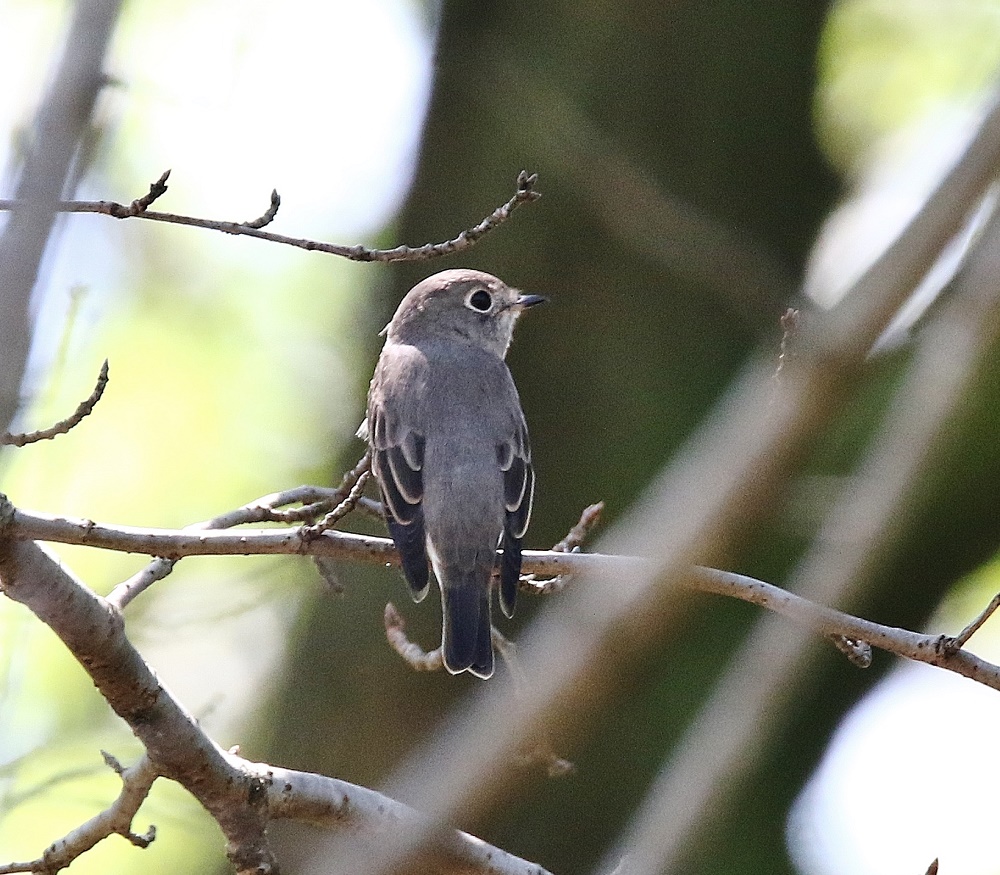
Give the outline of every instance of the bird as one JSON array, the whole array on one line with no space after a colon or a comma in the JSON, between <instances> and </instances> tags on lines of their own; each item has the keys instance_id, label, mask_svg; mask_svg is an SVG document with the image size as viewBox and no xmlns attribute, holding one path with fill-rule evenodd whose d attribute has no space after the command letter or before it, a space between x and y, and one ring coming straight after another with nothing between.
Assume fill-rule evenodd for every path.
<instances>
[{"instance_id":1,"label":"bird","mask_svg":"<svg viewBox=\"0 0 1000 875\"><path fill-rule=\"evenodd\" d=\"M414 601L421 602L430 587L428 560L442 594L442 662L451 675L466 671L485 680L493 675L494 657L491 636L491 609L494 569L499 564L498 602L505 617L513 616L522 559L522 544L531 516L535 482L528 431L518 393L505 359L520 313L547 300L544 296L519 292L491 274L469 269L451 269L429 276L409 290L382 333L385 339L369 389L366 420L358 434L368 437L372 471L380 489L386 522Z\"/></svg>"}]
</instances>

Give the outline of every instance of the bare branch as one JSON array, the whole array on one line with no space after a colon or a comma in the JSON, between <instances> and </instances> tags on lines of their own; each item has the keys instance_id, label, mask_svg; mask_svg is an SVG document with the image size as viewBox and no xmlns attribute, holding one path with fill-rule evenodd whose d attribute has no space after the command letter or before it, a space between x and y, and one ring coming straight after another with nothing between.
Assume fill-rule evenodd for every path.
<instances>
[{"instance_id":1,"label":"bare branch","mask_svg":"<svg viewBox=\"0 0 1000 875\"><path fill-rule=\"evenodd\" d=\"M860 465L828 513L813 544L794 571L788 587L815 604L851 604L898 531L922 473L931 467L947 424L1000 336L1000 291L996 283L996 255L1000 242L1000 216L995 209L937 316L924 327L913 361ZM676 868L693 833L704 824L732 783L745 773L746 765L774 731L781 707L807 669L812 643L801 630L782 630L773 616L760 617L660 772L624 838L633 875L651 875ZM967 154L910 227L857 286L839 310L845 319L860 318L868 349L876 340L870 329L893 315L885 295L903 291L902 280L917 273L920 251L929 256L944 227L942 210L957 220L972 211L963 201L1000 167L1000 102L996 103ZM935 665L948 656L947 641L896 629L862 630L862 624L836 624L819 630L882 648L885 637L894 639L893 651ZM815 342L862 351L844 325ZM803 365L801 357L787 363L784 393ZM984 683L998 690L996 665L980 676ZM894 266L902 273L883 277L887 290L872 284L881 272ZM675 805L678 792L685 795L684 809ZM814 332L815 321L804 328Z\"/></svg>"},{"instance_id":2,"label":"bare branch","mask_svg":"<svg viewBox=\"0 0 1000 875\"><path fill-rule=\"evenodd\" d=\"M246 227L258 229L264 227L273 221L280 206L281 200L276 188L271 192L270 204L267 210L257 219L243 223Z\"/></svg>"},{"instance_id":3,"label":"bare branch","mask_svg":"<svg viewBox=\"0 0 1000 875\"><path fill-rule=\"evenodd\" d=\"M199 531L211 529L222 529L253 522L282 522L311 521L331 507L347 500L352 488L368 465L367 452L353 469L345 474L341 484L335 489L303 486L268 495L212 519L188 526L187 531ZM179 556L169 558L169 554L163 554L132 576L117 586L108 597L110 603L121 609L155 582L170 574ZM283 510L276 509L301 502L301 507Z\"/></svg>"},{"instance_id":4,"label":"bare branch","mask_svg":"<svg viewBox=\"0 0 1000 875\"><path fill-rule=\"evenodd\" d=\"M578 552L583 543L600 522L605 506L603 501L588 506L582 512L579 520L570 530L564 538L553 546L552 552ZM540 579L534 574L522 574L519 583L519 589L527 591L534 595L548 595L561 592L572 580L571 576L564 574Z\"/></svg>"},{"instance_id":5,"label":"bare branch","mask_svg":"<svg viewBox=\"0 0 1000 875\"><path fill-rule=\"evenodd\" d=\"M943 647L949 652L956 652L962 649L969 640L1000 606L1000 593L997 593L983 611L956 636L943 642Z\"/></svg>"},{"instance_id":6,"label":"bare branch","mask_svg":"<svg viewBox=\"0 0 1000 875\"><path fill-rule=\"evenodd\" d=\"M176 701L125 636L123 620L117 609L77 580L38 544L10 538L9 516L0 509L0 587L8 597L27 606L60 637L65 645L90 676L102 696L140 739L158 773L182 784L209 810L226 836L228 856L239 871L270 871L275 863L265 837L266 814L247 802L255 799L255 781L230 762L229 755L207 737L190 714Z\"/></svg>"},{"instance_id":7,"label":"bare branch","mask_svg":"<svg viewBox=\"0 0 1000 875\"><path fill-rule=\"evenodd\" d=\"M150 205L167 191L168 187L166 184L171 172L168 168L156 181L151 184L148 193L132 201L128 208L122 208L119 218L133 217L145 213Z\"/></svg>"},{"instance_id":8,"label":"bare branch","mask_svg":"<svg viewBox=\"0 0 1000 875\"><path fill-rule=\"evenodd\" d=\"M280 201L276 191L272 193L271 206L260 218L243 223L199 218L177 214L151 211L145 208L166 190L167 170L152 187L149 194L126 205L110 201L60 201L54 204L56 212L101 214L120 219L135 218L218 231L237 236L246 236L307 250L334 255L358 262L412 262L423 261L468 250L482 237L505 222L519 206L537 200L541 195L535 188L537 175L523 171L518 175L515 194L476 225L461 232L454 238L441 242L412 247L403 245L388 249L373 249L361 245L347 246L288 236L262 230L274 217ZM0 211L16 210L20 204L18 200L0 199Z\"/></svg>"},{"instance_id":9,"label":"bare branch","mask_svg":"<svg viewBox=\"0 0 1000 875\"><path fill-rule=\"evenodd\" d=\"M32 862L0 865L0 875L17 872L34 872L55 873L64 868L105 839L113 835L120 835L137 847L145 848L155 839L156 829L152 825L144 835L133 834L131 827L133 819L147 796L152 785L159 775L148 756L144 755L131 768L123 769L114 758L105 754L106 763L122 778L122 790L115 802L105 810L49 846L40 858Z\"/></svg>"},{"instance_id":10,"label":"bare branch","mask_svg":"<svg viewBox=\"0 0 1000 875\"><path fill-rule=\"evenodd\" d=\"M152 840L152 835L138 836L130 832L131 819L156 776L162 776L179 782L214 816L227 839L227 854L240 873L276 871L276 864L267 842L265 828L270 819L291 818L329 825L361 827L358 840L370 844L403 824L420 825L424 819L412 809L376 792L333 779L250 762L217 746L156 676L127 639L119 611L73 577L36 544L11 538L10 505L0 506L0 588L9 597L26 605L58 635L93 680L102 695L144 745L149 756L122 773L123 797L104 813L52 846L41 863L11 864L0 872L56 871L105 836L119 832L140 845ZM448 871L530 875L544 870L464 833L445 829L428 848L427 856Z\"/></svg>"},{"instance_id":11,"label":"bare branch","mask_svg":"<svg viewBox=\"0 0 1000 875\"><path fill-rule=\"evenodd\" d=\"M16 509L0 495L0 513L7 507L9 534L16 538L76 544L124 552L137 552L170 557L167 562L190 555L313 555L369 563L398 565L399 561L391 539L331 530L305 542L296 530L252 529L233 532L210 530L172 530L117 527ZM961 649L950 654L945 636L923 634L874 623L812 602L776 586L746 576L710 568L693 567L682 579L689 588L743 600L783 615L824 635L837 635L871 645L903 657L953 671L1000 690L1000 668ZM592 574L620 577L647 572L649 561L640 557L590 553L524 550L523 556L524 572L552 576ZM107 601L115 606L114 591Z\"/></svg>"},{"instance_id":12,"label":"bare branch","mask_svg":"<svg viewBox=\"0 0 1000 875\"><path fill-rule=\"evenodd\" d=\"M337 492L342 495L346 488L346 494L340 502L319 522L312 526L305 526L300 530L302 538L307 539L313 538L332 527L354 509L371 474L371 460L370 451L367 451L354 468L345 475Z\"/></svg>"},{"instance_id":13,"label":"bare branch","mask_svg":"<svg viewBox=\"0 0 1000 875\"><path fill-rule=\"evenodd\" d=\"M392 602L386 604L384 615L384 623L387 640L393 648L410 667L417 671L440 671L444 666L441 648L437 648L429 652L425 651L417 644L409 639L405 631L405 621Z\"/></svg>"},{"instance_id":14,"label":"bare branch","mask_svg":"<svg viewBox=\"0 0 1000 875\"><path fill-rule=\"evenodd\" d=\"M580 548L585 541L600 522L606 504L601 501L586 507L582 512L579 520L570 530L564 538L552 547L553 552L572 552Z\"/></svg>"},{"instance_id":15,"label":"bare branch","mask_svg":"<svg viewBox=\"0 0 1000 875\"><path fill-rule=\"evenodd\" d=\"M359 841L371 846L400 826L420 823L424 818L414 809L373 790L328 777L244 761L244 768L255 771L266 791L268 814L273 819L290 819L338 828L351 827L360 834ZM464 832L455 830L440 831L425 855L414 868L423 872L423 867L444 872L479 873L483 875L550 875L544 868L506 852Z\"/></svg>"},{"instance_id":16,"label":"bare branch","mask_svg":"<svg viewBox=\"0 0 1000 875\"><path fill-rule=\"evenodd\" d=\"M8 433L0 435L0 445L13 445L19 447L43 440L52 439L59 435L67 433L91 413L103 394L108 382L109 366L108 359L104 360L94 389L90 396L81 402L72 415L46 429L27 433L14 434Z\"/></svg>"}]
</instances>

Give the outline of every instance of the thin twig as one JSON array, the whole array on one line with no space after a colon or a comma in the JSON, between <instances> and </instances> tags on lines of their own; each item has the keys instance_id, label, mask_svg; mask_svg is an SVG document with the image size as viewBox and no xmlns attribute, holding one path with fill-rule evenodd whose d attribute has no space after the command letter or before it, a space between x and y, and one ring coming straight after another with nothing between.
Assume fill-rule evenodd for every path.
<instances>
[{"instance_id":1,"label":"thin twig","mask_svg":"<svg viewBox=\"0 0 1000 875\"><path fill-rule=\"evenodd\" d=\"M955 637L944 639L942 646L947 652L956 652L962 649L975 632L979 629L1000 606L1000 593L998 593L992 599L985 609Z\"/></svg>"},{"instance_id":2,"label":"thin twig","mask_svg":"<svg viewBox=\"0 0 1000 875\"><path fill-rule=\"evenodd\" d=\"M271 195L269 207L261 216L254 220L242 223L244 225L249 228L259 229L264 227L273 221L281 204L281 199L276 189L273 189Z\"/></svg>"},{"instance_id":3,"label":"thin twig","mask_svg":"<svg viewBox=\"0 0 1000 875\"><path fill-rule=\"evenodd\" d=\"M405 621L392 602L386 604L384 615L384 623L386 635L388 642L410 667L417 671L440 671L444 666L441 648L437 648L429 652L425 651L417 644L409 640L405 632Z\"/></svg>"},{"instance_id":4,"label":"thin twig","mask_svg":"<svg viewBox=\"0 0 1000 875\"><path fill-rule=\"evenodd\" d=\"M358 262L418 262L467 250L482 237L506 221L519 206L537 200L541 195L535 188L537 175L522 171L518 176L515 194L476 225L461 232L453 238L439 243L430 243L415 247L402 245L389 249L375 249L360 245L348 246L301 238L295 238L262 230L273 218L280 200L275 191L272 195L272 207L259 219L242 223L208 219L148 210L142 204L148 195L127 205L111 201L61 201L55 204L56 212L101 214L120 219L135 218L213 230L237 236L248 236L301 249L334 255ZM0 211L14 210L18 205L17 200L0 199ZM153 186L162 185L169 174L168 170Z\"/></svg>"},{"instance_id":5,"label":"thin twig","mask_svg":"<svg viewBox=\"0 0 1000 875\"><path fill-rule=\"evenodd\" d=\"M570 530L567 535L552 547L552 552L578 552L586 539L600 522L605 506L603 501L585 507L579 520ZM540 580L533 574L523 574L519 581L519 589L530 592L534 595L545 596L561 592L571 581L571 575L558 575Z\"/></svg>"},{"instance_id":6,"label":"thin twig","mask_svg":"<svg viewBox=\"0 0 1000 875\"><path fill-rule=\"evenodd\" d=\"M145 213L150 205L167 191L168 187L166 184L171 172L168 168L160 177L160 178L151 184L148 193L132 201L128 208L118 217L122 218L131 216L132 217Z\"/></svg>"},{"instance_id":7,"label":"thin twig","mask_svg":"<svg viewBox=\"0 0 1000 875\"><path fill-rule=\"evenodd\" d=\"M369 464L367 451L356 465L345 474L340 485L335 490L311 486L303 486L267 495L211 519L188 526L184 530L193 532L224 529L255 522L310 522L329 508L346 501L353 486ZM164 554L159 556L138 572L115 587L107 600L120 610L154 583L168 576L180 557ZM277 509L301 502L302 507L283 510Z\"/></svg>"},{"instance_id":8,"label":"thin twig","mask_svg":"<svg viewBox=\"0 0 1000 875\"><path fill-rule=\"evenodd\" d=\"M579 549L600 522L605 508L605 503L600 501L585 508L582 512L579 520L570 530L565 537L552 547L553 552L572 552Z\"/></svg>"},{"instance_id":9,"label":"thin twig","mask_svg":"<svg viewBox=\"0 0 1000 875\"><path fill-rule=\"evenodd\" d=\"M146 849L156 838L156 827L151 825L145 834L135 834L130 825L159 774L146 753L132 767L123 768L115 758L105 753L105 761L121 778L122 788L118 797L107 809L52 843L38 859L29 862L0 865L0 875L24 872L55 873L65 868L82 855L110 836L118 834L137 847Z\"/></svg>"},{"instance_id":10,"label":"thin twig","mask_svg":"<svg viewBox=\"0 0 1000 875\"><path fill-rule=\"evenodd\" d=\"M301 536L305 539L312 538L333 527L344 517L354 509L361 496L365 486L371 474L371 458L370 451L366 451L357 464L348 472L344 476L335 494L344 498L319 522L312 526L303 526L300 530Z\"/></svg>"},{"instance_id":11,"label":"thin twig","mask_svg":"<svg viewBox=\"0 0 1000 875\"><path fill-rule=\"evenodd\" d=\"M0 445L11 445L20 447L43 440L52 439L59 435L67 433L81 422L86 416L90 414L101 398L108 383L109 363L106 358L103 363L94 389L90 396L81 402L73 413L65 419L58 422L46 429L28 433L6 434L0 436Z\"/></svg>"}]
</instances>

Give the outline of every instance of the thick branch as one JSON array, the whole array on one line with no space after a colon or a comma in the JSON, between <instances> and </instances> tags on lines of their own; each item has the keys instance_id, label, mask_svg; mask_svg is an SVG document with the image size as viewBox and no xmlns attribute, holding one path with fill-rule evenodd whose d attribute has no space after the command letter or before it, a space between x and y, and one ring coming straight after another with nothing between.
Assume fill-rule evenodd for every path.
<instances>
[{"instance_id":1,"label":"thick branch","mask_svg":"<svg viewBox=\"0 0 1000 875\"><path fill-rule=\"evenodd\" d=\"M417 811L376 791L333 778L244 761L245 768L256 773L267 791L267 807L270 818L309 822L323 826L360 828L360 841L373 842L403 825L421 823L422 817ZM476 873L480 875L548 875L546 870L534 863L522 859L459 830L444 830L414 868L457 873Z\"/></svg>"},{"instance_id":2,"label":"thick branch","mask_svg":"<svg viewBox=\"0 0 1000 875\"><path fill-rule=\"evenodd\" d=\"M363 842L391 832L401 824L420 824L421 818L413 809L368 789L332 779L250 762L224 751L203 732L195 720L160 682L126 637L120 612L64 569L39 544L10 538L10 505L0 508L0 589L11 598L26 605L57 634L94 681L96 687L144 745L150 759L134 782L139 785L159 774L181 783L216 819L226 837L229 857L240 872L264 873L276 869L264 832L269 819L281 818L360 827ZM459 831L443 830L428 849L428 859L450 872L517 875L545 874L541 868ZM54 845L61 866L67 850L82 852L100 829L106 835L128 829L123 815L135 801L132 797L111 809Z\"/></svg>"},{"instance_id":3,"label":"thick branch","mask_svg":"<svg viewBox=\"0 0 1000 875\"><path fill-rule=\"evenodd\" d=\"M183 785L211 812L227 838L229 856L239 871L269 871L275 866L264 836L266 822L262 811L251 803L259 794L254 780L232 765L227 754L202 732L193 716L162 686L154 673L127 639L121 614L60 566L56 559L35 542L12 540L0 532L0 588L12 599L26 605L62 639L115 712L124 719L145 747L157 771Z\"/></svg>"}]
</instances>

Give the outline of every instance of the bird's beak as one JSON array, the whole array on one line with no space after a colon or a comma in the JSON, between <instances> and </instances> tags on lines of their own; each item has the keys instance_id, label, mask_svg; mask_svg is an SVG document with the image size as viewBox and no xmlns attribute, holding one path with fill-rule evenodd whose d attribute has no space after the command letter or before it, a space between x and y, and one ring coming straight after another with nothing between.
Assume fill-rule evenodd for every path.
<instances>
[{"instance_id":1,"label":"bird's beak","mask_svg":"<svg viewBox=\"0 0 1000 875\"><path fill-rule=\"evenodd\" d=\"M548 298L544 296L533 294L520 294L511 306L516 309L521 310L543 303L547 302Z\"/></svg>"}]
</instances>

